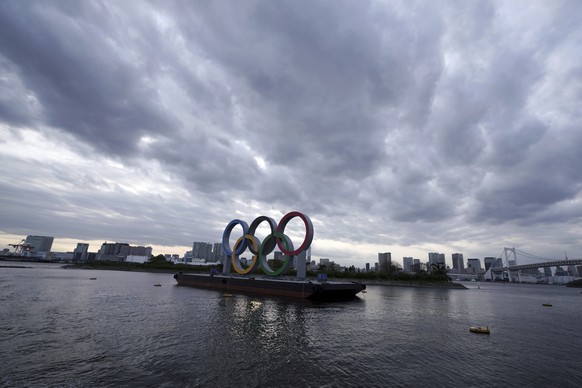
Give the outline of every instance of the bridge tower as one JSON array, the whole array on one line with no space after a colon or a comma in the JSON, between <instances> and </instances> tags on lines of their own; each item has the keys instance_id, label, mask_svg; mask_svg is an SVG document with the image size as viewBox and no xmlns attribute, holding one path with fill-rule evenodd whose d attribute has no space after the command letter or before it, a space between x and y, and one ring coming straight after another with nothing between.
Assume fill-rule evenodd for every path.
<instances>
[{"instance_id":1,"label":"bridge tower","mask_svg":"<svg viewBox=\"0 0 582 388\"><path fill-rule=\"evenodd\" d=\"M510 248L504 247L505 265L507 267L519 265L517 263L516 249L514 248ZM513 260L509 259L513 256Z\"/></svg>"},{"instance_id":2,"label":"bridge tower","mask_svg":"<svg viewBox=\"0 0 582 388\"><path fill-rule=\"evenodd\" d=\"M517 259L515 247L511 248L504 247L504 252L505 260L504 265L508 268L507 273L509 282L513 282L513 280L511 276L511 272L509 268L517 265ZM518 282L519 280L519 270L518 272ZM511 257L513 257L513 260L511 260Z\"/></svg>"}]
</instances>

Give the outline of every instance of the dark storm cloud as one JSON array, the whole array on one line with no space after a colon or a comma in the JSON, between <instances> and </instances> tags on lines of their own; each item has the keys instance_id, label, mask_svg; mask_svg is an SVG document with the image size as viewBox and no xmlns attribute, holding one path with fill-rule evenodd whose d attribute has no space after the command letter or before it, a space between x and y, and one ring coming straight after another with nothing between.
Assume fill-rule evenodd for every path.
<instances>
[{"instance_id":1,"label":"dark storm cloud","mask_svg":"<svg viewBox=\"0 0 582 388\"><path fill-rule=\"evenodd\" d=\"M4 62L14 70L10 78L18 76L23 88L22 93L32 95L38 102L40 108L37 116L31 115L26 123L22 114L4 119L11 123L32 125L35 119L78 136L81 140L92 144L101 151L113 154L130 154L135 151L136 139L149 133L159 133L169 137L178 123L159 106L153 81L141 64L141 58L134 58L128 48L133 44L125 29L115 22L125 23L128 19L116 20L105 5L96 3L54 2L7 2L0 3L0 49ZM11 106L3 106L1 111L19 112L23 104L18 100L5 102L16 105L16 110Z\"/></svg>"},{"instance_id":2,"label":"dark storm cloud","mask_svg":"<svg viewBox=\"0 0 582 388\"><path fill-rule=\"evenodd\" d=\"M581 153L582 65L579 22L582 6L579 2L447 2L249 1L233 2L0 2L0 88L0 123L16 138L23 127L35 130L71 145L70 135L96 161L102 153L154 180L160 174L188 194L193 217L206 227L238 210L245 216L266 209L302 209L323 225L320 236L344 242L356 238L365 244L454 244L464 240L486 244L495 238L490 229L506 224L505 234L527 242L528 225L579 221L582 192ZM65 170L46 175L96 193L57 204L74 209L106 209L114 191L124 199L110 208L128 226L135 211L153 219L169 213L180 224L189 222L181 215L189 205L175 203L180 215L148 195L141 198L103 171L78 175ZM522 236L510 227L525 228Z\"/></svg>"}]
</instances>

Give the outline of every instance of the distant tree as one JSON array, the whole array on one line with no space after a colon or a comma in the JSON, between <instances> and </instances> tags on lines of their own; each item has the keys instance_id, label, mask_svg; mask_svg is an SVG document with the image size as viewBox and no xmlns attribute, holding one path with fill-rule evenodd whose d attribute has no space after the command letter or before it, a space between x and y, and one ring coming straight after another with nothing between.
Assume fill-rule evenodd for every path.
<instances>
[{"instance_id":1,"label":"distant tree","mask_svg":"<svg viewBox=\"0 0 582 388\"><path fill-rule=\"evenodd\" d=\"M156 256L151 255L150 262L153 263L158 263L167 262L166 257L162 254L160 254Z\"/></svg>"},{"instance_id":2,"label":"distant tree","mask_svg":"<svg viewBox=\"0 0 582 388\"><path fill-rule=\"evenodd\" d=\"M267 260L270 268L274 271L275 271L281 268L284 262L283 260L275 259L269 259Z\"/></svg>"},{"instance_id":3,"label":"distant tree","mask_svg":"<svg viewBox=\"0 0 582 388\"><path fill-rule=\"evenodd\" d=\"M446 267L444 263L432 263L431 266L431 273L435 275L445 275L446 277Z\"/></svg>"},{"instance_id":4,"label":"distant tree","mask_svg":"<svg viewBox=\"0 0 582 388\"><path fill-rule=\"evenodd\" d=\"M422 263L415 263L417 264L413 264L412 268L412 272L419 273L424 273L426 272L426 268L424 264Z\"/></svg>"}]
</instances>

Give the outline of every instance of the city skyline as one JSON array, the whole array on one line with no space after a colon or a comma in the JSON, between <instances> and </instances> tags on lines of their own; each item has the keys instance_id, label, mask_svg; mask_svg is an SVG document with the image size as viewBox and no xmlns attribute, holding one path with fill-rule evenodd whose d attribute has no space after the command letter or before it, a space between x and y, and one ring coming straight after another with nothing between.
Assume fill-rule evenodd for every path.
<instances>
[{"instance_id":1,"label":"city skyline","mask_svg":"<svg viewBox=\"0 0 582 388\"><path fill-rule=\"evenodd\" d=\"M234 218L250 221L262 214L278 220L292 210L311 216L315 231L312 254L361 268L380 252L390 252L394 261L433 252L462 252L466 258L498 256L509 246L544 257L582 257L582 117L581 2L514 2L498 1L450 3L380 2L125 2L103 1L76 3L8 0L0 2L0 237L0 245L14 244L27 234L55 236L55 249L71 251L79 240L93 245L116 240L152 247L155 253L185 251L192 241L218 241L227 223Z\"/></svg>"},{"instance_id":2,"label":"city skyline","mask_svg":"<svg viewBox=\"0 0 582 388\"><path fill-rule=\"evenodd\" d=\"M346 268L353 265L357 268L365 268L370 264L375 264L384 270L395 264L406 270L415 262L425 264L427 268L434 263L445 263L447 268L459 270L456 264L456 256L461 257L460 273L464 272L464 263L469 268L469 263L476 260L484 267L488 267L488 260L503 259L502 255L495 257L488 256L481 258L471 258L463 259L463 253L450 253L450 260L446 260L448 254L440 252L426 252L426 258L406 256L399 258L392 258L391 252L378 252L376 262L369 257L363 259L364 263L361 267L353 264L346 264L334 258L308 254L312 259L332 261L341 266ZM81 248L86 256L87 252L99 255L113 253L102 250L120 246L132 246L133 244L121 241L96 243L99 248L96 252L88 249L91 244L84 242L75 242L75 249L63 250L53 249L54 236L42 236L28 235L17 243L0 248L14 254L20 249L16 246L27 246L32 248L29 252L36 253L41 252L46 253L74 253ZM162 255L176 257L183 259L187 257L198 259L204 259L213 258L209 261L220 261L216 258L224 259L224 255L221 242L210 242L194 241L189 249L179 253L175 252L155 252L151 246L137 244L133 248L148 249L149 255L155 256ZM41 246L48 246L52 248L45 252L43 248L38 248L33 241L39 241ZM521 259L531 260L531 256L524 252L518 251L523 255ZM240 257L251 255L248 249L242 253ZM274 254L276 258L281 256L281 251L275 250ZM231 241L230 246L236 240L236 236ZM517 254L513 248L513 259ZM265 239L263 234L260 239ZM97 260L104 260L102 257ZM544 259L538 257L535 259ZM257 231L261 230L260 226Z\"/></svg>"}]
</instances>

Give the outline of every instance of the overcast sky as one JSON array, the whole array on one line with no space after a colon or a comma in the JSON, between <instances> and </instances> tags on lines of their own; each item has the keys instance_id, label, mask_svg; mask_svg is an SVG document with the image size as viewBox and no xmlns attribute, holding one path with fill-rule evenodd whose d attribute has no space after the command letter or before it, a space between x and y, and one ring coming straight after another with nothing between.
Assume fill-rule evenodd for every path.
<instances>
[{"instance_id":1,"label":"overcast sky","mask_svg":"<svg viewBox=\"0 0 582 388\"><path fill-rule=\"evenodd\" d=\"M452 253L461 252L465 258L499 256L507 246L547 258L582 258L582 1L296 1L4 1L0 4L0 246L6 247L30 234L55 236L53 251L71 251L78 242L90 242L90 251L97 251L103 241L153 246L155 253L185 253L195 241L219 242L229 221L237 217L248 222L263 214L278 220L289 211L298 210L310 216L316 229L311 258L329 257L340 264L361 266L377 261L377 252L391 252L394 262L407 255L426 261L428 252L444 252L450 265ZM296 246L301 243L300 220L289 225Z\"/></svg>"}]
</instances>

